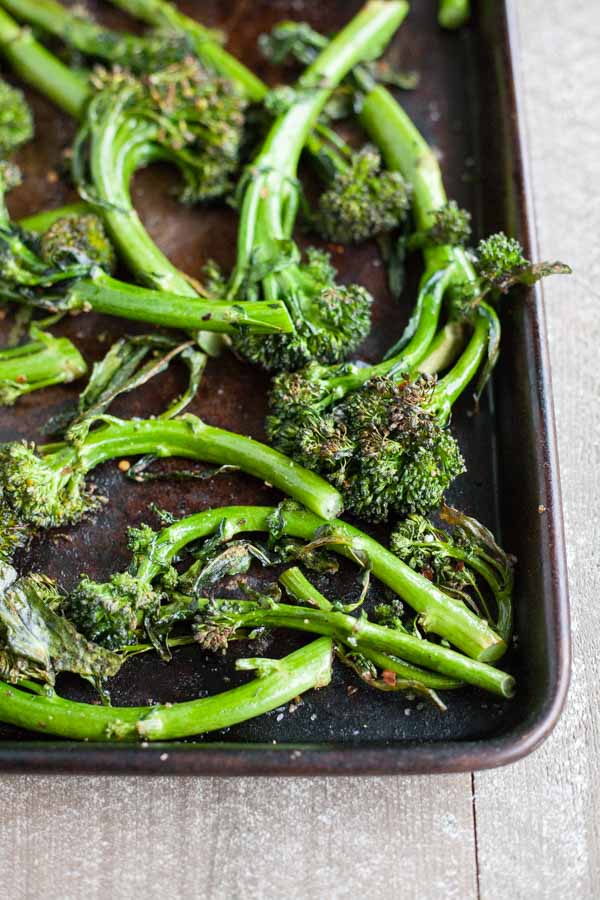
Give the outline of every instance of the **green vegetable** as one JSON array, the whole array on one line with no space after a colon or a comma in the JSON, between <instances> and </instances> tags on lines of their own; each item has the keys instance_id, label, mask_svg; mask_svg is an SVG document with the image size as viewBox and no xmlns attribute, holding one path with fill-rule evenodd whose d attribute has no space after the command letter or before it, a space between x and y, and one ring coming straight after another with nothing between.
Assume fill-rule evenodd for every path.
<instances>
[{"instance_id":1,"label":"green vegetable","mask_svg":"<svg viewBox=\"0 0 600 900\"><path fill-rule=\"evenodd\" d=\"M123 661L117 654L89 642L78 633L71 622L57 612L61 598L52 582L40 575L31 575L17 579L17 573L9 566L3 566L1 571L0 612L0 679L18 684L22 679L29 679L53 686L57 675L64 671L76 673L98 685L106 678L116 675Z\"/></svg>"},{"instance_id":2,"label":"green vegetable","mask_svg":"<svg viewBox=\"0 0 600 900\"><path fill-rule=\"evenodd\" d=\"M438 22L443 27L449 29L455 29L460 27L467 23L470 17L470 0L439 0Z\"/></svg>"},{"instance_id":3,"label":"green vegetable","mask_svg":"<svg viewBox=\"0 0 600 900\"><path fill-rule=\"evenodd\" d=\"M313 157L322 171L327 188L320 196L315 221L316 227L325 239L345 244L358 243L390 231L403 225L406 221L410 205L410 193L409 188L400 173L382 170L381 156L373 146L366 146L354 153L336 137L335 144L318 143L314 137L311 142Z\"/></svg>"},{"instance_id":4,"label":"green vegetable","mask_svg":"<svg viewBox=\"0 0 600 900\"><path fill-rule=\"evenodd\" d=\"M255 338L248 335L236 340L235 345L244 356L270 370L294 369L312 359L327 362L340 361L356 347L369 331L371 298L364 289L356 285L344 286L336 284L333 271L324 255L313 251L304 265L292 235L299 199L297 168L301 152L332 90L360 59L375 57L406 15L407 4L372 0L333 40L298 80L290 106L276 118L258 155L248 170L241 207L237 259L230 285L230 298L258 296L266 301L283 298L294 322L295 332L289 337Z\"/></svg>"},{"instance_id":5,"label":"green vegetable","mask_svg":"<svg viewBox=\"0 0 600 900\"><path fill-rule=\"evenodd\" d=\"M390 549L403 561L426 576L447 593L463 601L493 624L495 629L507 643L511 637L513 616L512 599L515 560L499 547L490 531L475 519L449 507L443 507L441 513L442 521L452 526L450 533L437 527L422 516L414 515L399 523L390 535Z\"/></svg>"},{"instance_id":6,"label":"green vegetable","mask_svg":"<svg viewBox=\"0 0 600 900\"><path fill-rule=\"evenodd\" d=\"M265 304L258 302L234 303L223 300L201 298L196 294L192 297L142 287L118 280L107 274L114 262L114 251L99 219L94 214L73 212L53 221L41 236L29 235L22 228L11 223L4 210L4 226L0 232L0 298L54 312L94 311L127 319L195 332L199 330L224 334L247 333L287 333L294 328L285 306L280 300ZM10 186L14 173L4 164L1 173L6 189ZM48 224L50 217L46 215L33 221L34 226Z\"/></svg>"},{"instance_id":7,"label":"green vegetable","mask_svg":"<svg viewBox=\"0 0 600 900\"><path fill-rule=\"evenodd\" d=\"M12 405L23 395L41 389L47 386L70 382L83 376L87 370L86 362L71 341L64 337L56 338L49 334L35 330L34 339L20 346L0 350L0 405Z\"/></svg>"},{"instance_id":8,"label":"green vegetable","mask_svg":"<svg viewBox=\"0 0 600 900\"><path fill-rule=\"evenodd\" d=\"M30 140L33 136L34 130L33 117L22 92L0 78L0 158L4 159L11 156L19 147Z\"/></svg>"},{"instance_id":9,"label":"green vegetable","mask_svg":"<svg viewBox=\"0 0 600 900\"><path fill-rule=\"evenodd\" d=\"M457 687L457 680L474 685L504 697L511 697L514 693L514 679L502 671L437 644L412 636L406 632L371 623L365 616L357 617L333 610L324 610L273 602L260 602L229 600L197 600L199 621L196 627L196 638L202 646L223 648L239 629L246 631L261 627L287 628L330 636L355 652L369 659L374 652L380 665L385 660L386 670L398 672L406 683L406 689L415 689L418 685L427 690ZM417 666L430 668L439 675L434 675ZM401 661L407 660L415 666Z\"/></svg>"},{"instance_id":10,"label":"green vegetable","mask_svg":"<svg viewBox=\"0 0 600 900\"><path fill-rule=\"evenodd\" d=\"M133 578L129 595L134 597L133 603L126 599L126 592L121 584L109 583L106 597L122 597L126 628L132 640L142 621L131 627L134 617L151 605L150 621L155 623L159 600L154 596L147 602L150 591L161 590L154 585L155 579L166 576L171 589L173 582L171 567L174 558L190 543L216 533L224 543L240 533L269 532L275 540L285 534L309 543L300 553L300 559L314 547L321 546L368 566L373 575L389 587L414 609L424 630L440 635L473 658L483 662L491 662L499 658L506 648L505 642L495 634L488 624L471 611L459 600L447 594L400 560L376 541L357 529L339 520L328 523L323 519L292 504L284 504L279 507L226 507L206 511L177 521L156 535L148 529L133 534L134 563L129 575ZM104 586L95 589L84 579L84 590L69 601L68 614L83 632L86 623L94 618L99 595ZM170 615L177 615L178 606L174 610L163 612L163 624L168 623ZM89 630L86 636L100 639L100 632ZM110 612L112 608L110 599L102 605ZM115 607L116 620L121 619L121 611ZM135 596L143 598L139 604Z\"/></svg>"},{"instance_id":11,"label":"green vegetable","mask_svg":"<svg viewBox=\"0 0 600 900\"><path fill-rule=\"evenodd\" d=\"M321 638L278 660L264 658L238 660L235 668L257 672L257 677L246 684L207 698L178 703L143 707L94 706L65 699L53 693L42 691L34 684L27 682L18 688L0 682L0 720L26 729L78 740L107 741L163 741L192 736L229 727L275 709L311 689L326 686L331 678L332 644L330 638Z\"/></svg>"},{"instance_id":12,"label":"green vegetable","mask_svg":"<svg viewBox=\"0 0 600 900\"><path fill-rule=\"evenodd\" d=\"M235 466L281 490L328 520L341 511L341 498L337 491L318 476L293 463L282 454L253 439L207 425L195 416L186 414L176 419L137 419L125 421L106 416L98 417L102 424L90 431L94 419L86 419L67 442L38 448L21 442L0 443L0 514L5 521L14 520L29 528L50 528L76 522L97 503L86 487L85 475L102 462L124 456L150 454L160 457L177 456L220 465Z\"/></svg>"},{"instance_id":13,"label":"green vegetable","mask_svg":"<svg viewBox=\"0 0 600 900\"><path fill-rule=\"evenodd\" d=\"M142 37L124 32L113 31L97 24L77 7L72 11L55 0L2 0L2 6L20 20L26 22L63 41L81 53L94 59L103 60L138 73L152 72L183 60L189 53L188 43L169 30L164 29Z\"/></svg>"},{"instance_id":14,"label":"green vegetable","mask_svg":"<svg viewBox=\"0 0 600 900\"><path fill-rule=\"evenodd\" d=\"M412 186L413 214L426 265L415 308L403 337L378 365L362 367L352 364L334 367L311 365L302 371L278 376L273 384L266 433L279 449L328 478L343 491L347 509L374 521L386 519L390 513L424 512L440 504L447 488L465 470L460 451L447 426L453 404L480 371L477 392L479 396L499 353L500 326L496 311L483 300L519 281L530 283L544 275L571 271L561 263L532 264L524 259L518 243L502 234L479 243L476 269L461 246L438 243L450 234L457 240L465 218L446 200L437 159L402 109L384 88L361 75L361 85L367 92L362 101L360 121L380 149L389 168L400 171ZM472 324L472 335L454 365L436 384L418 372L432 372L430 351L438 366L446 363L447 351L438 359L439 337L450 338L450 358L463 335L435 335L445 294L452 300L450 320L463 320Z\"/></svg>"},{"instance_id":15,"label":"green vegetable","mask_svg":"<svg viewBox=\"0 0 600 900\"><path fill-rule=\"evenodd\" d=\"M167 0L112 0L115 6L150 25L173 32L184 37L192 50L204 66L233 82L248 100L255 102L263 100L268 88L246 67L222 47L215 33L181 11L172 3Z\"/></svg>"},{"instance_id":16,"label":"green vegetable","mask_svg":"<svg viewBox=\"0 0 600 900\"><path fill-rule=\"evenodd\" d=\"M237 158L243 126L244 99L228 82L208 75L194 60L189 59L138 79L120 70L110 74L96 70L92 79L80 72L72 71L34 40L28 29L21 28L4 11L0 9L0 50L20 76L82 122L75 146L73 173L83 198L90 201L102 216L118 251L132 272L149 287L195 298L197 291L184 275L175 268L154 243L133 207L130 194L130 181L136 169L158 159L172 161L179 169L184 179L183 200L192 202L217 196L229 189L231 176L237 165ZM203 349L210 353L218 352L218 340L210 335L200 338Z\"/></svg>"}]
</instances>

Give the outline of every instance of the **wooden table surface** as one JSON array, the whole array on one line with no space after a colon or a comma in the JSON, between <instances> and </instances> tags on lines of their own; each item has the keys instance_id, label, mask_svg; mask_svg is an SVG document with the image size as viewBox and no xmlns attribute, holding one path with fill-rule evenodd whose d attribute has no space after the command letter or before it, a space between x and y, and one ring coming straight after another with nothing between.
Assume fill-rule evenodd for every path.
<instances>
[{"instance_id":1,"label":"wooden table surface","mask_svg":"<svg viewBox=\"0 0 600 900\"><path fill-rule=\"evenodd\" d=\"M339 900L343 898L445 900L600 897L600 686L598 656L600 628L598 474L600 470L600 200L600 5L597 0L520 0L519 7L523 81L541 256L567 260L576 272L570 279L551 280L545 288L551 345L569 559L573 622L574 668L568 707L553 735L533 756L511 767L487 773L431 778L353 778L333 780L47 777L0 776L0 892L11 900L126 900L141 893L147 898L286 898Z\"/></svg>"}]
</instances>

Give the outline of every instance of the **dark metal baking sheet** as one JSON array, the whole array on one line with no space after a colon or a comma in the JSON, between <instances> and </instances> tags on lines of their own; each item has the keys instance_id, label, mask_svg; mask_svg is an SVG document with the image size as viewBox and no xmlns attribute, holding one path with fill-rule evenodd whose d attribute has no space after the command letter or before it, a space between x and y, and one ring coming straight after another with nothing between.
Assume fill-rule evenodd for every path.
<instances>
[{"instance_id":1,"label":"dark metal baking sheet","mask_svg":"<svg viewBox=\"0 0 600 900\"><path fill-rule=\"evenodd\" d=\"M42 738L0 725L0 769L15 771L214 774L427 773L479 769L511 762L534 749L555 725L566 696L570 661L568 607L561 509L548 358L541 290L515 291L503 306L503 355L478 417L469 415L468 401L456 411L454 422L470 471L458 482L449 499L498 531L505 547L519 557L516 597L517 644L503 663L518 677L518 694L506 704L472 689L449 694L446 715L405 697L362 689L348 694L354 676L337 666L332 686L306 696L295 712L284 710L195 741L150 746L88 745ZM536 253L515 81L515 34L508 2L477 2L473 24L459 33L442 32L435 23L436 0L418 0L389 51L390 61L421 73L419 89L400 98L426 137L439 151L450 196L473 211L476 231L483 234L503 227L519 236L532 254ZM206 482L131 484L112 462L94 474L99 490L112 498L109 506L82 526L36 540L21 560L20 567L49 573L68 589L82 569L98 579L127 564L126 526L152 520L151 502L180 515L231 503L271 503L281 499L273 491L243 475L230 474ZM208 256L230 266L235 253L235 214L225 209L185 209L173 200L174 174L167 168L156 167L135 177L135 203L154 238L178 265L195 276ZM315 0L258 0L250 6L242 0L180 3L185 11L227 31L231 49L274 84L281 74L267 66L256 51L256 36L283 18L305 19L324 32L340 27L361 4L355 0L320 3ZM196 648L182 648L168 667L150 655L127 662L116 681L112 700L117 704L189 699L236 683L231 659L204 655ZM19 155L27 179L11 200L15 217L73 199L67 179L60 177L74 125L41 98L31 93L39 137ZM210 363L193 409L209 422L262 438L267 378L228 354ZM373 330L360 355L373 361L401 332L408 314L408 299L399 306L389 297L375 245L368 244L333 256L343 278L366 283L376 298ZM2 411L0 439L41 438L39 430L49 416L75 395L76 387L57 387L25 398L13 410ZM88 314L60 326L92 360L125 328L124 324ZM162 375L161 381L119 402L114 411L125 416L149 414L181 387L183 372ZM101 20L121 28L128 22L107 3L91 3ZM320 584L329 592L354 590L352 572L343 572L337 581ZM298 639L278 634L276 652L286 652ZM80 686L64 681L61 687L74 697L85 696Z\"/></svg>"}]
</instances>

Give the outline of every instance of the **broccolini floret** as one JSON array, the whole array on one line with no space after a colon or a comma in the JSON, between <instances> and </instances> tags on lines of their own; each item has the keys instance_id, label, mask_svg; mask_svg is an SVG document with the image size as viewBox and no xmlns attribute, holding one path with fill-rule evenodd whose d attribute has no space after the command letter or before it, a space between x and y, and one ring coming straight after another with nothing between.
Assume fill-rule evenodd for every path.
<instances>
[{"instance_id":1,"label":"broccolini floret","mask_svg":"<svg viewBox=\"0 0 600 900\"><path fill-rule=\"evenodd\" d=\"M0 79L0 159L5 159L10 156L22 145L27 142L33 137L34 127L32 114L21 90Z\"/></svg>"},{"instance_id":2,"label":"broccolini floret","mask_svg":"<svg viewBox=\"0 0 600 900\"><path fill-rule=\"evenodd\" d=\"M315 223L322 236L328 240L345 244L361 242L397 228L405 222L410 208L410 190L400 173L383 170L380 154L373 146L366 146L348 157L332 149L326 151L331 162L332 174L325 191L320 195Z\"/></svg>"}]
</instances>

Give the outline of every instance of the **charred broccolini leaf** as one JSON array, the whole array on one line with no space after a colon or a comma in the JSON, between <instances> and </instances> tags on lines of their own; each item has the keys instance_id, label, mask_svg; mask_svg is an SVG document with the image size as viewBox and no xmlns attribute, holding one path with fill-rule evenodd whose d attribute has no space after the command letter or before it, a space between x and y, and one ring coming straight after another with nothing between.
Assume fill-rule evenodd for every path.
<instances>
[{"instance_id":1,"label":"charred broccolini leaf","mask_svg":"<svg viewBox=\"0 0 600 900\"><path fill-rule=\"evenodd\" d=\"M104 678L115 676L123 661L119 656L91 643L78 633L72 623L58 612L61 602L61 596L53 582L41 575L33 575L17 578L15 571L6 566L2 572L2 591L0 595L0 678L13 684L27 678L53 687L57 675L64 671L76 673L99 685Z\"/></svg>"},{"instance_id":2,"label":"charred broccolini leaf","mask_svg":"<svg viewBox=\"0 0 600 900\"><path fill-rule=\"evenodd\" d=\"M491 622L506 642L510 639L512 628L512 596L515 560L500 548L489 530L476 520L453 508L444 506L441 511L442 521L452 527L447 531L421 516L413 515L396 525L390 537L390 549L401 559L452 596L462 600Z\"/></svg>"}]
</instances>

